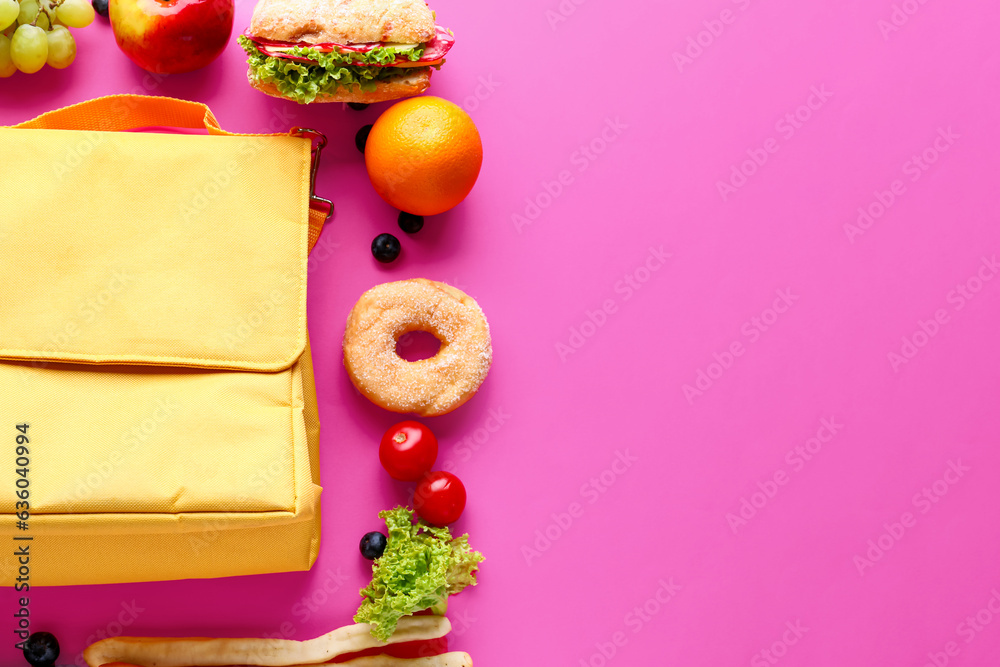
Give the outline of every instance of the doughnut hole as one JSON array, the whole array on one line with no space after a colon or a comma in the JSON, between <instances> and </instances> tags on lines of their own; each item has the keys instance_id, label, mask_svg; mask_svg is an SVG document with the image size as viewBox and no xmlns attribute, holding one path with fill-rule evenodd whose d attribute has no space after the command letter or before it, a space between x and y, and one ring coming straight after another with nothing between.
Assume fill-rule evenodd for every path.
<instances>
[{"instance_id":1,"label":"doughnut hole","mask_svg":"<svg viewBox=\"0 0 1000 667\"><path fill-rule=\"evenodd\" d=\"M429 359L438 354L442 341L429 331L415 330L403 334L396 340L396 354L405 361L412 362Z\"/></svg>"}]
</instances>

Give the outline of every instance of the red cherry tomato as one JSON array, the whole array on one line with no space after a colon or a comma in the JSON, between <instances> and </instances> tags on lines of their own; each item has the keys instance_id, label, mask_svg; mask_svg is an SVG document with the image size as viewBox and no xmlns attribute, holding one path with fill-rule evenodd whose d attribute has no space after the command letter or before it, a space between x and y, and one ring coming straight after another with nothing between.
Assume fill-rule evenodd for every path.
<instances>
[{"instance_id":1,"label":"red cherry tomato","mask_svg":"<svg viewBox=\"0 0 1000 667\"><path fill-rule=\"evenodd\" d=\"M436 438L426 426L415 421L405 421L392 426L382 437L379 450L379 458L384 468L392 478L402 481L416 481L431 469L438 455L438 443Z\"/></svg>"},{"instance_id":2,"label":"red cherry tomato","mask_svg":"<svg viewBox=\"0 0 1000 667\"><path fill-rule=\"evenodd\" d=\"M442 526L453 523L461 516L466 504L466 491L462 482L453 474L443 471L433 471L424 476L417 485L414 496L414 507L419 517L433 525Z\"/></svg>"}]
</instances>

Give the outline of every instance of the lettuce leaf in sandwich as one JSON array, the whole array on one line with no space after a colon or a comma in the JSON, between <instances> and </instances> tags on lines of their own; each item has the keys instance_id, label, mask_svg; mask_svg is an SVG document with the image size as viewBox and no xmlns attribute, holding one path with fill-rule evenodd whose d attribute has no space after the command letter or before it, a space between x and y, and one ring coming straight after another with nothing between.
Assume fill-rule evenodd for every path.
<instances>
[{"instance_id":1,"label":"lettuce leaf in sandwich","mask_svg":"<svg viewBox=\"0 0 1000 667\"><path fill-rule=\"evenodd\" d=\"M357 84L364 93L374 91L377 82L386 80L405 72L405 68L380 66L396 61L399 55L413 62L420 60L425 50L425 44L400 47L387 46L375 48L363 53L354 52L342 53L335 51L324 52L306 47L293 47L286 51L286 57L269 56L261 52L253 41L244 35L240 35L237 40L249 57L249 76L257 82L274 84L281 94L300 103L311 103L318 95L335 93L339 88L349 88Z\"/></svg>"}]
</instances>

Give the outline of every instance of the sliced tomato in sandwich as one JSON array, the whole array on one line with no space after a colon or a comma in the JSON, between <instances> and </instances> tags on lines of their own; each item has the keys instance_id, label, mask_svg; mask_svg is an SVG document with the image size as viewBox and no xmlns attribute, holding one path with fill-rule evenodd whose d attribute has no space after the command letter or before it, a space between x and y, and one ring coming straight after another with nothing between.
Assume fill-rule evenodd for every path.
<instances>
[{"instance_id":1,"label":"sliced tomato in sandwich","mask_svg":"<svg viewBox=\"0 0 1000 667\"><path fill-rule=\"evenodd\" d=\"M448 652L448 645L447 636L435 639L398 643L351 653L338 656L326 664L333 664L342 663L357 658L376 655L387 655L392 657L409 659L439 655Z\"/></svg>"},{"instance_id":2,"label":"sliced tomato in sandwich","mask_svg":"<svg viewBox=\"0 0 1000 667\"><path fill-rule=\"evenodd\" d=\"M328 664L342 663L355 658L376 655L387 655L392 657L408 659L427 657L448 653L448 637L446 635L439 638L391 644L381 647L377 647L339 656L332 660ZM431 609L424 609L414 613L415 616L435 615Z\"/></svg>"},{"instance_id":3,"label":"sliced tomato in sandwich","mask_svg":"<svg viewBox=\"0 0 1000 667\"><path fill-rule=\"evenodd\" d=\"M296 47L313 49L322 53L334 52L349 53L365 53L379 47L385 47L386 43L347 44L329 43L285 42L262 39L248 33L244 33L256 46L261 53L268 56L283 58L294 61L315 64L311 59L287 54L289 50ZM432 40L425 44L425 49L419 60L411 61L403 54L398 54L395 61L383 64L358 63L362 66L381 67L420 67L438 65L442 63L444 57L454 44L454 36L446 29L436 25L436 33Z\"/></svg>"}]
</instances>

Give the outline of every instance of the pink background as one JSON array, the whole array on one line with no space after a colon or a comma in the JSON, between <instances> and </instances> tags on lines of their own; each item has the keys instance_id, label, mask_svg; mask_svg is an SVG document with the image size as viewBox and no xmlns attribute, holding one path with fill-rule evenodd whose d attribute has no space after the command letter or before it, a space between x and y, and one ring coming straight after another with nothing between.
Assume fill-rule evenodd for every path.
<instances>
[{"instance_id":1,"label":"pink background","mask_svg":"<svg viewBox=\"0 0 1000 667\"><path fill-rule=\"evenodd\" d=\"M339 349L346 314L362 291L382 281L424 276L453 283L477 298L493 324L495 366L479 394L460 410L430 422L443 445L438 467L450 462L469 490L469 506L458 526L487 557L479 586L454 599L452 647L470 652L478 665L937 665L988 666L1000 661L1000 408L1000 284L989 265L1000 251L997 7L993 2L722 0L692 3L615 3L605 0L481 3L435 0L433 7L459 41L429 92L465 105L482 132L486 156L479 183L467 201L411 238L397 231L394 212L371 190L352 137L385 106L358 113L334 104L302 107L265 97L246 87L243 55L234 40L222 58L205 70L156 82L119 54L106 21L79 32L80 54L72 69L0 81L5 125L90 97L126 91L185 97L208 102L226 129L251 132L312 125L330 137L318 189L338 205L310 275L309 313L323 423L324 534L319 560L311 572L204 581L37 590L32 597L34 628L58 632L68 665L96 632L117 632L122 605L141 608L126 633L312 637L349 622L369 573L355 546L363 533L380 527L375 512L409 498L378 466L376 439L396 418L355 394L342 368ZM370 239L386 230L402 237L401 260L382 267L369 256ZM891 200L863 233L851 229L862 206L877 214ZM252 0L239 0L237 30L249 21ZM19 659L5 640L0 664Z\"/></svg>"}]
</instances>

